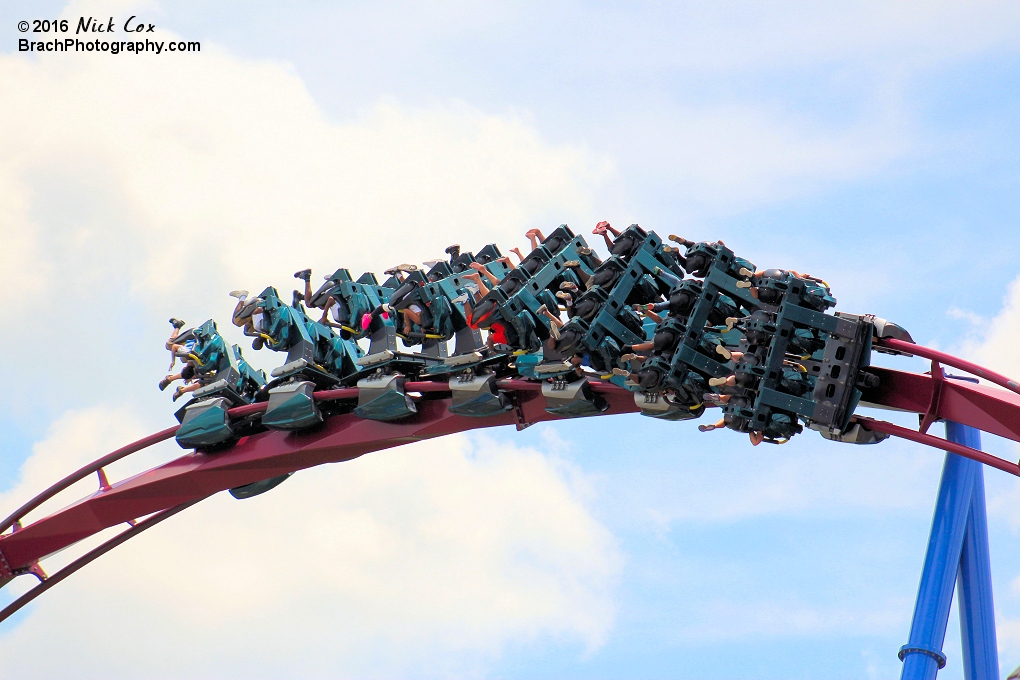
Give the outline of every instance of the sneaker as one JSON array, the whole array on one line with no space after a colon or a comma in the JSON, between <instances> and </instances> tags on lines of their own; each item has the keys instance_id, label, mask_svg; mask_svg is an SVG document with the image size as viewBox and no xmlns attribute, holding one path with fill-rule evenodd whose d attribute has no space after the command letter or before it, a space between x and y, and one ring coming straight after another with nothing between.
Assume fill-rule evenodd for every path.
<instances>
[{"instance_id":1,"label":"sneaker","mask_svg":"<svg viewBox=\"0 0 1020 680\"><path fill-rule=\"evenodd\" d=\"M711 387L718 387L726 384L728 377L716 377L708 379L708 385Z\"/></svg>"},{"instance_id":2,"label":"sneaker","mask_svg":"<svg viewBox=\"0 0 1020 680\"><path fill-rule=\"evenodd\" d=\"M253 339L252 346L252 350L261 350L264 346L264 339L260 337Z\"/></svg>"},{"instance_id":3,"label":"sneaker","mask_svg":"<svg viewBox=\"0 0 1020 680\"><path fill-rule=\"evenodd\" d=\"M411 272L418 271L417 265L404 263L397 266L396 269L400 271L407 272Z\"/></svg>"},{"instance_id":4,"label":"sneaker","mask_svg":"<svg viewBox=\"0 0 1020 680\"><path fill-rule=\"evenodd\" d=\"M742 266L738 272L739 275L745 277L749 277L753 276L754 272Z\"/></svg>"},{"instance_id":5,"label":"sneaker","mask_svg":"<svg viewBox=\"0 0 1020 680\"><path fill-rule=\"evenodd\" d=\"M699 425L698 429L702 432L709 432L715 430L713 429L717 429L715 425Z\"/></svg>"},{"instance_id":6,"label":"sneaker","mask_svg":"<svg viewBox=\"0 0 1020 680\"><path fill-rule=\"evenodd\" d=\"M160 380L158 384L160 391L164 391L171 383L170 379L165 378Z\"/></svg>"},{"instance_id":7,"label":"sneaker","mask_svg":"<svg viewBox=\"0 0 1020 680\"><path fill-rule=\"evenodd\" d=\"M639 355L632 353L623 354L619 359L624 362L628 362L633 361L639 358Z\"/></svg>"},{"instance_id":8,"label":"sneaker","mask_svg":"<svg viewBox=\"0 0 1020 680\"><path fill-rule=\"evenodd\" d=\"M297 308L304 300L304 296L302 292L295 289L292 293L292 302L291 306Z\"/></svg>"},{"instance_id":9,"label":"sneaker","mask_svg":"<svg viewBox=\"0 0 1020 680\"><path fill-rule=\"evenodd\" d=\"M688 247L694 244L693 242L683 238L674 234L670 234L667 239Z\"/></svg>"},{"instance_id":10,"label":"sneaker","mask_svg":"<svg viewBox=\"0 0 1020 680\"><path fill-rule=\"evenodd\" d=\"M460 244L453 244L445 249L444 253L445 252L449 255L451 259L457 258L460 254Z\"/></svg>"},{"instance_id":11,"label":"sneaker","mask_svg":"<svg viewBox=\"0 0 1020 680\"><path fill-rule=\"evenodd\" d=\"M614 367L612 370L612 374L618 376L628 376L630 373L630 371L624 368Z\"/></svg>"},{"instance_id":12,"label":"sneaker","mask_svg":"<svg viewBox=\"0 0 1020 680\"><path fill-rule=\"evenodd\" d=\"M716 345L716 353L722 356L728 361L732 358L731 352L723 345Z\"/></svg>"},{"instance_id":13,"label":"sneaker","mask_svg":"<svg viewBox=\"0 0 1020 680\"><path fill-rule=\"evenodd\" d=\"M451 303L456 304L462 304L468 301L469 297L466 293L464 293L450 300Z\"/></svg>"},{"instance_id":14,"label":"sneaker","mask_svg":"<svg viewBox=\"0 0 1020 680\"><path fill-rule=\"evenodd\" d=\"M576 249L579 255L587 256L592 255L594 252L593 248L581 246Z\"/></svg>"},{"instance_id":15,"label":"sneaker","mask_svg":"<svg viewBox=\"0 0 1020 680\"><path fill-rule=\"evenodd\" d=\"M559 340L561 336L557 326L554 324L550 324L550 333L551 337L555 340Z\"/></svg>"},{"instance_id":16,"label":"sneaker","mask_svg":"<svg viewBox=\"0 0 1020 680\"><path fill-rule=\"evenodd\" d=\"M175 318L170 318L169 321L173 328L178 329L182 328L185 324L184 320L180 320Z\"/></svg>"},{"instance_id":17,"label":"sneaker","mask_svg":"<svg viewBox=\"0 0 1020 680\"><path fill-rule=\"evenodd\" d=\"M569 260L564 262L564 266L568 268L572 268L579 267L580 265L580 261L578 260Z\"/></svg>"},{"instance_id":18,"label":"sneaker","mask_svg":"<svg viewBox=\"0 0 1020 680\"><path fill-rule=\"evenodd\" d=\"M566 305L571 305L573 300L572 296L568 293L564 291L558 291L555 295L557 298L563 300Z\"/></svg>"},{"instance_id":19,"label":"sneaker","mask_svg":"<svg viewBox=\"0 0 1020 680\"><path fill-rule=\"evenodd\" d=\"M294 278L300 279L306 281L306 282L310 281L311 273L311 269L304 269L294 273Z\"/></svg>"},{"instance_id":20,"label":"sneaker","mask_svg":"<svg viewBox=\"0 0 1020 680\"><path fill-rule=\"evenodd\" d=\"M239 290L234 290L227 294L232 297L234 297L240 300L245 300L249 294L249 291L241 289L237 289Z\"/></svg>"},{"instance_id":21,"label":"sneaker","mask_svg":"<svg viewBox=\"0 0 1020 680\"><path fill-rule=\"evenodd\" d=\"M445 262L445 260L435 259L428 260L424 261L423 260L423 264L430 269L433 268L441 262Z\"/></svg>"},{"instance_id":22,"label":"sneaker","mask_svg":"<svg viewBox=\"0 0 1020 680\"><path fill-rule=\"evenodd\" d=\"M537 309L535 313L538 315L544 315L548 310L547 306L544 304Z\"/></svg>"},{"instance_id":23,"label":"sneaker","mask_svg":"<svg viewBox=\"0 0 1020 680\"><path fill-rule=\"evenodd\" d=\"M579 289L577 285L569 281L564 281L559 287L561 291L566 291L570 293L577 293Z\"/></svg>"},{"instance_id":24,"label":"sneaker","mask_svg":"<svg viewBox=\"0 0 1020 680\"><path fill-rule=\"evenodd\" d=\"M175 402L184 394L179 387L174 393L172 397L172 401Z\"/></svg>"},{"instance_id":25,"label":"sneaker","mask_svg":"<svg viewBox=\"0 0 1020 680\"><path fill-rule=\"evenodd\" d=\"M750 288L752 285L750 281L737 281L735 285L737 289L738 288Z\"/></svg>"}]
</instances>

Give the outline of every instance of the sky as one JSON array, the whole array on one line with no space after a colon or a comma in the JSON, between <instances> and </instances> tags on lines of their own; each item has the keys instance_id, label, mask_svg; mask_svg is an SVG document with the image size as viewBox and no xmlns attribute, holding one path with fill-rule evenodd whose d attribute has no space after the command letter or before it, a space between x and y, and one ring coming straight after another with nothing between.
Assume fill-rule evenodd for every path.
<instances>
[{"instance_id":1,"label":"sky","mask_svg":"<svg viewBox=\"0 0 1020 680\"><path fill-rule=\"evenodd\" d=\"M842 311L879 314L907 328L916 340L1018 376L1020 120L1020 4L1006 2L664 3L71 2L8 0L0 8L0 284L8 291L0 321L0 508L12 509L70 470L171 422L174 404L155 387L166 367L167 318L227 320L233 288L291 287L297 269L369 271L437 257L448 244L523 246L525 230L566 224L586 236L598 220L725 243L759 266L804 270L829 281ZM782 447L751 447L745 436L629 415L453 435L299 473L269 494L241 502L220 493L97 560L0 627L0 669L24 678L463 678L891 678L899 674L942 463L941 454L902 441L852 448L806 433ZM118 28L132 15L157 27L149 39L201 41L199 54L19 53L19 20L112 16ZM985 471L1002 675L1020 662L1020 480ZM170 442L108 469L116 480L181 455ZM944 678L963 677L955 610L946 637ZM985 450L1016 461L1016 445L985 435ZM267 371L283 359L266 350L245 355ZM92 491L90 479L53 502L50 510ZM1 605L31 585L21 578L0 592ZM925 371L920 361L885 359L887 366ZM44 563L51 572L75 557L67 550Z\"/></svg>"}]
</instances>

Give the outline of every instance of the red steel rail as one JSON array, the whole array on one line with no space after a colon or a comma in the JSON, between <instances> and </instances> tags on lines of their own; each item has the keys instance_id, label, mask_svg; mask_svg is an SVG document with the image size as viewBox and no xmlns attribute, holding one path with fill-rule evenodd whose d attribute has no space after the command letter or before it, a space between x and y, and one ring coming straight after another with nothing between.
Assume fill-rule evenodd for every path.
<instances>
[{"instance_id":1,"label":"red steel rail","mask_svg":"<svg viewBox=\"0 0 1020 680\"><path fill-rule=\"evenodd\" d=\"M99 491L22 528L18 522L27 513L63 489L117 459L172 436L175 427L142 440L102 458L53 485L6 520L16 529L0 537L0 584L18 574L37 573L39 560L102 530L200 500L216 492L322 464L350 460L364 454L412 442L483 427L529 424L559 418L546 412L538 384L512 380L500 384L512 390L513 410L487 418L470 418L449 413L449 387L444 383L405 383L407 392L429 393L417 401L418 414L404 422L385 423L361 419L351 413L330 417L323 426L308 433L269 431L243 438L227 451L211 454L192 452L156 468L110 485L102 474ZM610 404L607 414L637 411L632 393L610 384L594 386ZM318 400L357 397L356 388L315 393ZM265 408L264 403L232 409L231 416L247 415Z\"/></svg>"},{"instance_id":2,"label":"red steel rail","mask_svg":"<svg viewBox=\"0 0 1020 680\"><path fill-rule=\"evenodd\" d=\"M173 436L178 428L171 427L122 448L83 467L36 496L4 520L0 528L0 586L19 574L34 573L43 582L0 612L0 621L76 570L145 529L215 493L314 466L350 460L370 452L458 432L502 425L522 426L560 418L545 412L540 383L510 378L498 384L512 399L513 410L486 418L469 418L449 413L450 387L443 382L407 382L404 390L422 395L416 401L419 414L402 422L386 423L361 419L351 413L334 416L312 432L269 431L243 438L228 450L212 454L195 452L111 485L102 469L115 461ZM950 355L902 341L881 338L875 344L898 352L932 359L932 373L923 375L870 366L869 370L879 377L879 386L865 390L861 404L921 414L919 432L863 416L856 419L865 427L968 457L1020 477L1019 465L925 433L930 424L939 419L951 420L1020 442L1020 387L1016 381ZM39 567L39 560L105 529L125 522L131 527L48 578ZM99 491L22 528L20 521L29 512L64 489L93 473L99 473ZM593 390L602 394L610 405L606 415L638 411L632 393L610 383L592 383ZM973 373L1011 391L1007 391L944 377L940 363ZM354 399L358 394L356 387L315 393L315 400ZM237 418L263 411L265 402L231 409L230 416Z\"/></svg>"}]
</instances>

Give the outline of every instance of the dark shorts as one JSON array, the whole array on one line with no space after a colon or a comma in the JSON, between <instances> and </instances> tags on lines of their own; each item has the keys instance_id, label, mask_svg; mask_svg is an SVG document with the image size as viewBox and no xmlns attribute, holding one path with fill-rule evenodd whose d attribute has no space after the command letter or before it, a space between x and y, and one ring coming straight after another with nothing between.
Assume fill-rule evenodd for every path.
<instances>
[{"instance_id":1,"label":"dark shorts","mask_svg":"<svg viewBox=\"0 0 1020 680\"><path fill-rule=\"evenodd\" d=\"M195 368L191 364L187 364L182 370L181 375L184 380L189 380L195 376Z\"/></svg>"}]
</instances>

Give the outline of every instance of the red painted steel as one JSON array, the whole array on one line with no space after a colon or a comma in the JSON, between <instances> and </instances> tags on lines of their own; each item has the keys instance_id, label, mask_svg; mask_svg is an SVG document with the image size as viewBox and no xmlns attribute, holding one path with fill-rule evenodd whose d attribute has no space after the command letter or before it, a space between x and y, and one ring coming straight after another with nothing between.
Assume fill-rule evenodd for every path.
<instances>
[{"instance_id":1,"label":"red painted steel","mask_svg":"<svg viewBox=\"0 0 1020 680\"><path fill-rule=\"evenodd\" d=\"M231 449L214 454L190 453L166 464L111 485L103 484L97 492L21 529L17 521L50 497L96 471L104 480L103 467L130 454L174 436L175 426L122 448L74 472L25 504L0 524L0 584L37 566L39 560L106 528L143 517L147 518L79 559L0 612L0 620L63 578L142 530L216 492L322 464L350 460L364 454L420 440L474 429L503 425L525 426L537 422L560 419L546 412L541 383L518 379L500 380L499 387L511 394L515 409L489 418L469 418L448 413L450 386L441 382L407 382L406 391L424 394L417 402L419 413L403 422L385 423L360 419L351 413L330 417L324 425L311 432L268 431L240 439ZM866 427L972 458L1020 477L1020 468L1014 463L923 433L934 420L948 419L1020 442L1020 391L1016 381L940 352L901 341L883 339L877 342L895 351L931 358L936 377L872 366L868 370L880 378L878 387L864 390L862 405L914 412L922 415L922 433L871 418L859 418ZM638 411L632 393L610 383L592 382L592 389L602 394L611 406L605 415ZM1011 390L1003 390L944 377L936 362L965 370ZM359 393L355 387L314 393L317 401L356 399ZM265 402L230 409L230 417L237 418L265 411ZM19 529L8 534L1 533L14 526Z\"/></svg>"},{"instance_id":2,"label":"red painted steel","mask_svg":"<svg viewBox=\"0 0 1020 680\"><path fill-rule=\"evenodd\" d=\"M1016 476L1020 477L1020 465L1002 459L982 451L940 438L886 422L864 417L856 417L867 429L899 437L969 458Z\"/></svg>"},{"instance_id":3,"label":"red painted steel","mask_svg":"<svg viewBox=\"0 0 1020 680\"><path fill-rule=\"evenodd\" d=\"M199 499L220 491L321 464L350 460L366 453L421 440L483 427L518 424L517 414L513 411L486 418L469 418L448 413L449 398L418 400L418 414L404 422L385 423L360 419L351 413L330 417L322 427L308 433L270 431L244 438L227 451L213 454L192 453L133 477L113 484L109 490L97 492L14 533L0 536L0 551L13 570L17 570L106 528ZM544 410L545 400L532 390L517 393L517 401L528 423L559 419ZM632 393L614 386L600 387L610 405L607 414L633 412L637 410Z\"/></svg>"},{"instance_id":4,"label":"red painted steel","mask_svg":"<svg viewBox=\"0 0 1020 680\"><path fill-rule=\"evenodd\" d=\"M891 338L882 338L875 341L876 345L904 353L923 357L962 370L989 381L1011 391L1020 394L1020 382L971 362L936 350L904 341Z\"/></svg>"},{"instance_id":5,"label":"red painted steel","mask_svg":"<svg viewBox=\"0 0 1020 680\"><path fill-rule=\"evenodd\" d=\"M106 466L131 454L170 438L177 432L178 426L174 426L144 438L117 450L83 467L54 484L23 505L6 518L0 525L0 534L11 528L18 520L50 498L69 487L73 484Z\"/></svg>"},{"instance_id":6,"label":"red painted steel","mask_svg":"<svg viewBox=\"0 0 1020 680\"><path fill-rule=\"evenodd\" d=\"M78 558L34 587L12 602L0 612L0 622L4 621L18 610L28 604L46 591L91 562L145 530L182 511L203 499L198 499L151 516L136 524L92 550Z\"/></svg>"},{"instance_id":7,"label":"red painted steel","mask_svg":"<svg viewBox=\"0 0 1020 680\"><path fill-rule=\"evenodd\" d=\"M937 409L935 419L951 420L1016 441L1020 441L1020 395L993 387L948 378L943 381L939 398L933 401L934 382L930 375L925 375L872 366L867 369L881 379L878 387L863 391L862 404L923 414L927 414L934 402Z\"/></svg>"}]
</instances>

